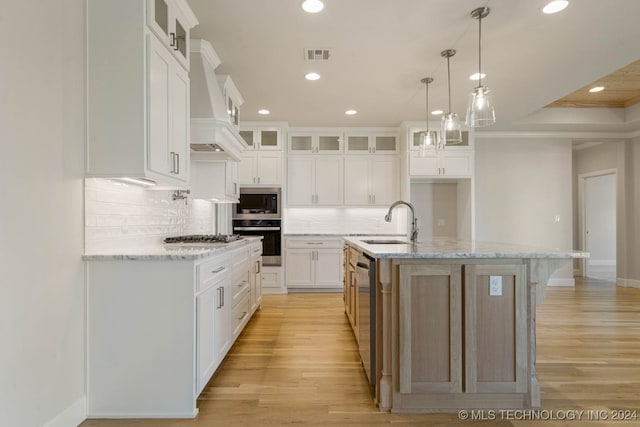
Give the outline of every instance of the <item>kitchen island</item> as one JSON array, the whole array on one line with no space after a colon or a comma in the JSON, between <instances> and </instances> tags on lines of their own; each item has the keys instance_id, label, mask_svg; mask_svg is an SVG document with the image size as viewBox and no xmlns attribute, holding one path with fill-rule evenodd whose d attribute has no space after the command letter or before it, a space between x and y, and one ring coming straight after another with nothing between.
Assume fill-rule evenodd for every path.
<instances>
[{"instance_id":1,"label":"kitchen island","mask_svg":"<svg viewBox=\"0 0 640 427\"><path fill-rule=\"evenodd\" d=\"M554 271L573 258L588 257L584 252L550 250L506 244L439 240L411 243L404 239L382 239L374 237L345 237L345 312L353 314L350 319L359 347L370 347L373 357L362 351L364 365L371 364L370 377L375 399L381 411L408 412L452 412L462 409L540 408L540 388L536 376L536 306L541 303L547 281ZM357 271L366 265L362 260L371 260L371 284L363 283L363 275ZM352 313L359 310L371 310L370 325L363 313ZM354 298L370 299L370 304L354 303ZM361 292L369 287L370 294Z\"/></svg>"}]
</instances>

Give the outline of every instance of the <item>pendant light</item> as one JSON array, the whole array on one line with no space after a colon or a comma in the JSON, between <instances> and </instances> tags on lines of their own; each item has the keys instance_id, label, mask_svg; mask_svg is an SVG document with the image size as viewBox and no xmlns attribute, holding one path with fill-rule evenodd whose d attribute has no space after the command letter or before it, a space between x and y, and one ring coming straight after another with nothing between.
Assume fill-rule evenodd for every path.
<instances>
[{"instance_id":1,"label":"pendant light","mask_svg":"<svg viewBox=\"0 0 640 427\"><path fill-rule=\"evenodd\" d=\"M489 15L490 9L486 7L480 7L471 12L472 17L478 19L479 27L478 49L479 53L478 70L478 86L474 88L470 95L465 124L470 127L481 127L490 125L495 123L495 113L491 96L490 91L487 87L482 85L481 56L481 25L482 19Z\"/></svg>"},{"instance_id":2,"label":"pendant light","mask_svg":"<svg viewBox=\"0 0 640 427\"><path fill-rule=\"evenodd\" d=\"M421 83L425 84L426 88L426 130L420 133L419 157L426 157L428 153L435 150L437 142L435 132L429 130L429 88L429 84L433 82L433 77L426 77L421 79Z\"/></svg>"},{"instance_id":3,"label":"pendant light","mask_svg":"<svg viewBox=\"0 0 640 427\"><path fill-rule=\"evenodd\" d=\"M448 112L441 118L441 130L440 143L442 148L447 145L454 145L462 143L462 134L459 119L457 114L451 112L451 87L450 64L450 58L456 54L455 49L448 49L441 52L441 56L447 58L448 86Z\"/></svg>"}]
</instances>

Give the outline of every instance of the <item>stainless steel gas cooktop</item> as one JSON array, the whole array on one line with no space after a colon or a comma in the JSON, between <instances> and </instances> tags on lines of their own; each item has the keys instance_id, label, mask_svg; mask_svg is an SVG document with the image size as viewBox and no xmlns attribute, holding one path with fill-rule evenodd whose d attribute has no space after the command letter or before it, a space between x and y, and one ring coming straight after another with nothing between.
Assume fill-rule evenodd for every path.
<instances>
[{"instance_id":1,"label":"stainless steel gas cooktop","mask_svg":"<svg viewBox=\"0 0 640 427\"><path fill-rule=\"evenodd\" d=\"M188 235L168 237L164 239L164 243L195 243L199 244L206 243L227 243L238 240L243 238L238 234L225 235L219 234L202 234L198 235Z\"/></svg>"}]
</instances>

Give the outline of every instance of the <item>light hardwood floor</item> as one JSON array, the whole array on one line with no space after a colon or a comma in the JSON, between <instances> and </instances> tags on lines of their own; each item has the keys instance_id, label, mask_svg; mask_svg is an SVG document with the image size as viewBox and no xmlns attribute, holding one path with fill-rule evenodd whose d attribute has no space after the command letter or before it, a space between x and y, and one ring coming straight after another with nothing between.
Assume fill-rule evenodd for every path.
<instances>
[{"instance_id":1,"label":"light hardwood floor","mask_svg":"<svg viewBox=\"0 0 640 427\"><path fill-rule=\"evenodd\" d=\"M262 310L256 313L199 399L200 414L195 420L87 420L81 426L191 427L208 426L276 426L288 424L330 426L399 424L409 426L447 426L479 424L486 426L583 426L612 424L627 427L640 426L640 289L622 288L606 282L578 279L576 288L550 288L537 314L538 332L537 368L542 391L542 403L548 417L561 418L583 411L605 411L597 413L609 417L607 421L587 421L587 412L583 413L580 420L520 421L506 418L508 414L494 413L494 420L484 421L460 420L457 414L398 414L380 413L371 400L355 343L343 310L341 294L297 294L265 296ZM625 409L637 412L639 419L611 423L612 409ZM513 413L510 418L525 415Z\"/></svg>"}]
</instances>

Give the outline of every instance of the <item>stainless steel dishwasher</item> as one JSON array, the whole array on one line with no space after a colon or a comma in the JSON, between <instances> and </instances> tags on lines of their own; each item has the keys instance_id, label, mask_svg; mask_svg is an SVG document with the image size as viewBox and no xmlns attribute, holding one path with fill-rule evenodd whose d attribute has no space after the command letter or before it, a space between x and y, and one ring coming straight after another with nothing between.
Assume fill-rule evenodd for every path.
<instances>
[{"instance_id":1,"label":"stainless steel dishwasher","mask_svg":"<svg viewBox=\"0 0 640 427\"><path fill-rule=\"evenodd\" d=\"M365 254L360 254L357 264L358 305L359 345L359 350L363 366L367 376L370 385L375 386L375 339L376 335L375 331L376 283L376 263L374 259Z\"/></svg>"}]
</instances>

